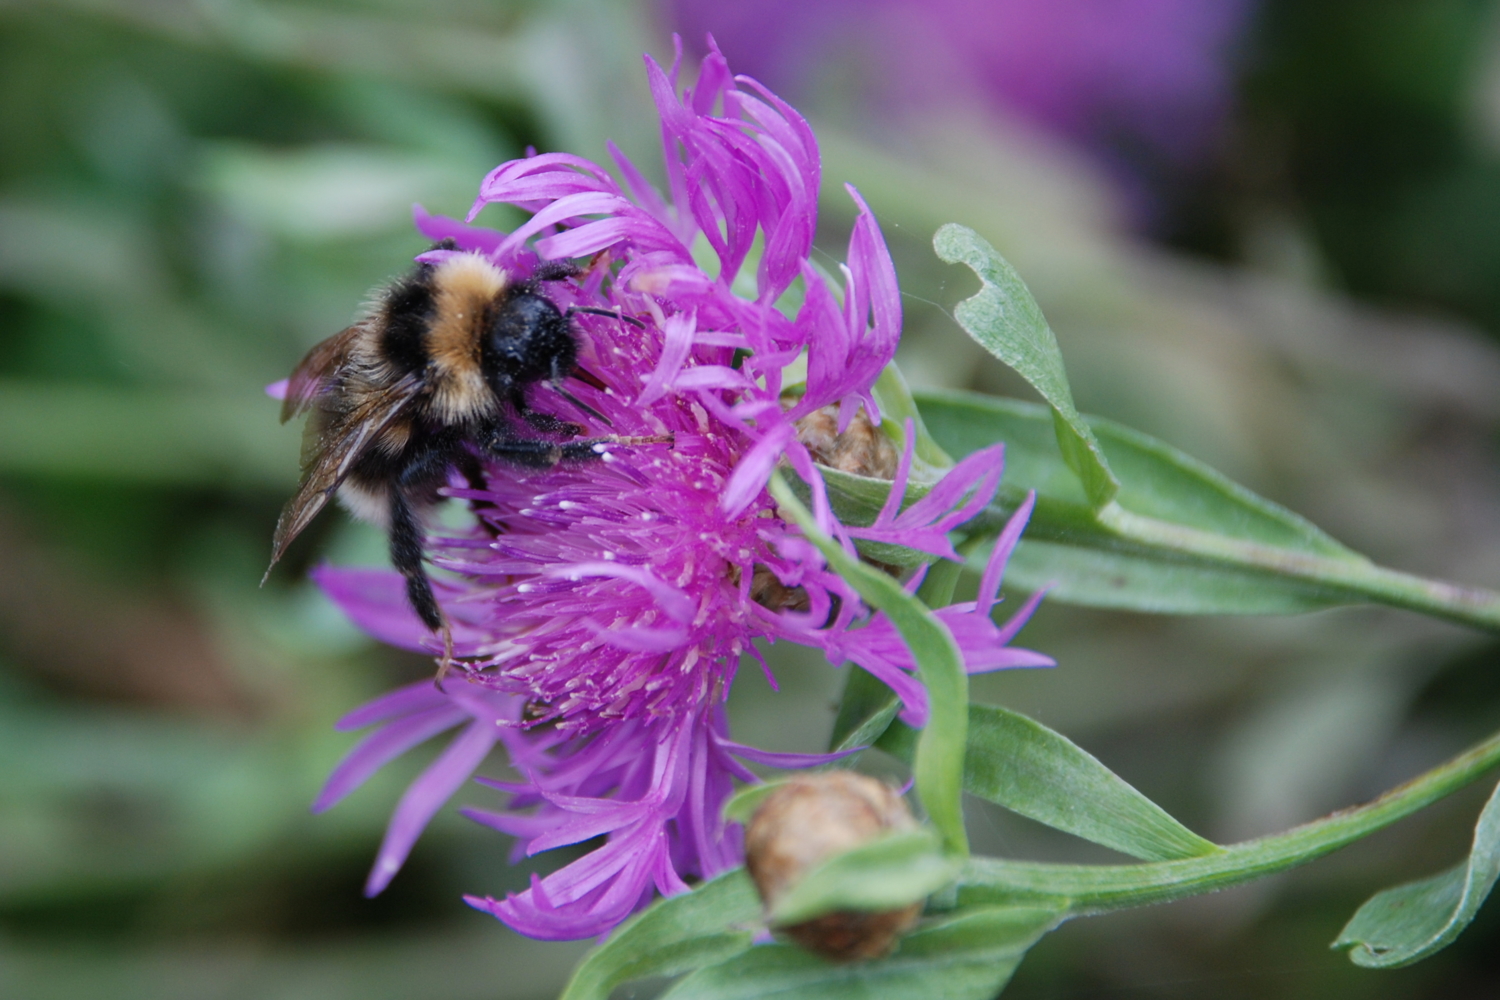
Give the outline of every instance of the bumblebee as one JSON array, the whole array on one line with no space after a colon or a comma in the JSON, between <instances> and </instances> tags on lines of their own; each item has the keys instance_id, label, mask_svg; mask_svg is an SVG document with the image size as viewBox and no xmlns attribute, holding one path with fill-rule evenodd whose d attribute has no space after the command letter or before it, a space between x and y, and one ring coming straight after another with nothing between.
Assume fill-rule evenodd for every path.
<instances>
[{"instance_id":1,"label":"bumblebee","mask_svg":"<svg viewBox=\"0 0 1500 1000\"><path fill-rule=\"evenodd\" d=\"M451 657L451 635L423 565L422 513L434 505L456 469L476 488L481 487L484 458L531 469L597 458L606 443L647 443L647 439L600 438L577 440L584 428L530 408L527 389L547 381L568 401L596 418L604 419L562 388L569 375L602 389L603 383L577 366L579 344L571 317L578 312L597 313L640 325L618 313L582 308L562 310L540 291L544 282L565 280L581 273L570 261L544 262L529 279L520 282L479 254L451 252L436 263L419 263L414 271L385 288L369 316L314 347L289 377L281 421L312 411L304 434L302 483L281 514L274 536L271 567L335 493L354 515L387 529L392 563L405 579L407 596L420 621L444 639L444 665ZM447 241L434 249L453 251L455 245Z\"/></svg>"}]
</instances>

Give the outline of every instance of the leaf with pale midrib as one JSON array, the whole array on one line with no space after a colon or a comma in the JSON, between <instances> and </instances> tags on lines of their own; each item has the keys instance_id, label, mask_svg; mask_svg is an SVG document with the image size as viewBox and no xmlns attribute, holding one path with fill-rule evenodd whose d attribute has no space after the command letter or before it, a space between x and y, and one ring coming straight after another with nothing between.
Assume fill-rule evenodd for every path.
<instances>
[{"instance_id":1,"label":"leaf with pale midrib","mask_svg":"<svg viewBox=\"0 0 1500 1000\"><path fill-rule=\"evenodd\" d=\"M1077 745L1029 717L995 706L970 704L964 787L968 792L1047 825L1144 860L1161 861L1219 853L1219 847L1191 831ZM914 732L897 722L876 745L902 759L911 759Z\"/></svg>"}]
</instances>

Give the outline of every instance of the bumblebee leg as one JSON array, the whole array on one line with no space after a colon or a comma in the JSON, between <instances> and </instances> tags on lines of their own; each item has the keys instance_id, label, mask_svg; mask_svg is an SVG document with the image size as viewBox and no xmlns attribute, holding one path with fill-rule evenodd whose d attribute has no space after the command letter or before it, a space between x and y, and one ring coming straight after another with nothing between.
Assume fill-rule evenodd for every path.
<instances>
[{"instance_id":1,"label":"bumblebee leg","mask_svg":"<svg viewBox=\"0 0 1500 1000\"><path fill-rule=\"evenodd\" d=\"M434 684L439 690L443 690L443 680L453 661L453 641L451 629L445 622L441 630L444 649L434 679Z\"/></svg>"},{"instance_id":2,"label":"bumblebee leg","mask_svg":"<svg viewBox=\"0 0 1500 1000\"><path fill-rule=\"evenodd\" d=\"M393 565L405 578L408 599L413 609L428 628L436 634L446 626L423 566L423 532L409 499L400 488L391 490L390 507L390 553Z\"/></svg>"},{"instance_id":3,"label":"bumblebee leg","mask_svg":"<svg viewBox=\"0 0 1500 1000\"><path fill-rule=\"evenodd\" d=\"M497 437L489 442L487 447L490 452L503 461L524 467L541 469L550 468L558 464L562 459L562 445L552 441L524 439L510 439Z\"/></svg>"},{"instance_id":4,"label":"bumblebee leg","mask_svg":"<svg viewBox=\"0 0 1500 1000\"><path fill-rule=\"evenodd\" d=\"M526 468L547 469L566 461L572 462L596 460L604 453L596 448L601 444L615 442L613 438L563 442L518 438L506 438L497 435L488 442L487 448L497 459Z\"/></svg>"},{"instance_id":5,"label":"bumblebee leg","mask_svg":"<svg viewBox=\"0 0 1500 1000\"><path fill-rule=\"evenodd\" d=\"M526 402L523 391L517 387L512 396L511 403L517 414L530 426L543 433L576 436L583 432L583 428L578 424L562 420L553 416L530 409Z\"/></svg>"},{"instance_id":6,"label":"bumblebee leg","mask_svg":"<svg viewBox=\"0 0 1500 1000\"><path fill-rule=\"evenodd\" d=\"M423 539L421 528L409 499L397 488L391 493L390 550L393 565L405 577L408 600L418 616L431 631L441 636L444 648L433 683L441 689L443 680L453 660L453 642L451 630L439 607L422 563Z\"/></svg>"},{"instance_id":7,"label":"bumblebee leg","mask_svg":"<svg viewBox=\"0 0 1500 1000\"><path fill-rule=\"evenodd\" d=\"M481 462L473 452L466 449L461 452L457 462L459 470L469 488L475 491L484 491L487 485ZM479 527L492 538L497 537L504 531L503 525L499 525L486 519L483 515L483 511L492 511L496 508L492 502L484 500L469 499L470 510L475 514Z\"/></svg>"},{"instance_id":8,"label":"bumblebee leg","mask_svg":"<svg viewBox=\"0 0 1500 1000\"><path fill-rule=\"evenodd\" d=\"M575 277L582 273L581 269L570 260L565 259L546 260L539 264L528 281L521 287L527 291L533 291L543 282L564 280Z\"/></svg>"},{"instance_id":9,"label":"bumblebee leg","mask_svg":"<svg viewBox=\"0 0 1500 1000\"><path fill-rule=\"evenodd\" d=\"M562 420L548 414L527 409L521 411L520 415L526 423L540 432L571 436L576 436L582 433L583 427L576 423Z\"/></svg>"}]
</instances>

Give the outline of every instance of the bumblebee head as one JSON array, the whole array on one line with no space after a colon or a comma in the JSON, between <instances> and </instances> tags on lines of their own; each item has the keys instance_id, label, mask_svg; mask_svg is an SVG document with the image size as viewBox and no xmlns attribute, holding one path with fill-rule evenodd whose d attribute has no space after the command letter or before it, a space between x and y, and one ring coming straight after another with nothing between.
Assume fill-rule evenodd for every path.
<instances>
[{"instance_id":1,"label":"bumblebee head","mask_svg":"<svg viewBox=\"0 0 1500 1000\"><path fill-rule=\"evenodd\" d=\"M533 291L517 290L503 298L488 318L481 340L481 364L492 389L503 399L520 387L544 380L559 381L573 370L577 359L578 347L569 319L547 298Z\"/></svg>"}]
</instances>

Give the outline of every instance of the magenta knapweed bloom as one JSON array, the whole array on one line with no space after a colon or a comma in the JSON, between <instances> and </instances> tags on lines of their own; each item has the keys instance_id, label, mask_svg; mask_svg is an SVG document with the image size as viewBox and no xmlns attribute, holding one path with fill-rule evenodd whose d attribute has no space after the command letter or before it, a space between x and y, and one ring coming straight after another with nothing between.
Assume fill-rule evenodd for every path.
<instances>
[{"instance_id":1,"label":"magenta knapweed bloom","mask_svg":"<svg viewBox=\"0 0 1500 1000\"><path fill-rule=\"evenodd\" d=\"M711 877L741 861L739 831L720 817L734 778L756 781L743 762L800 768L829 758L758 751L729 740L724 702L742 655L758 656L753 641L792 640L866 666L900 691L915 724L925 721L924 691L910 676L915 661L888 622L868 610L778 511L765 486L781 461L812 486L816 518L848 544L862 537L955 558L946 533L988 503L999 481L999 446L968 456L913 506L899 510L911 465L912 427L890 502L873 525L848 529L835 520L797 421L834 405L844 426L862 409L878 423L871 386L895 353L902 318L894 270L872 213L851 187L858 213L839 284L810 263L819 181L819 149L805 120L753 80L733 77L715 49L688 90L648 57L647 72L661 118L670 198L664 198L613 148L621 183L597 164L566 154L537 155L503 164L484 180L475 210L502 201L534 214L509 235L417 213L421 232L458 247L427 254L481 253L511 273L527 275L541 258L591 258L592 264L577 281L547 285L557 305L607 310L636 320L580 313L584 367L604 385L572 389L600 420L557 398L556 413L585 423L587 436L651 440L598 446L599 459L538 470L491 464L482 489L454 485L449 494L473 502L477 526L427 541L435 563L449 574L434 582L462 660L440 690L428 681L391 693L344 718L344 729L382 724L336 768L315 808L328 808L392 758L450 728L463 730L407 791L397 807L366 889L373 895L387 884L434 813L501 743L522 781L486 783L511 795L504 811L468 811L471 818L517 837L526 854L603 837L605 844L507 899L468 899L523 933L552 940L604 933L653 896L684 891L686 877ZM362 628L392 644L433 653L435 640L405 603L402 578L391 572L323 568L317 580ZM1030 511L1027 506L998 543L977 604L942 609L974 670L1051 663L1039 654L1004 648L1032 606L1001 630L989 618L1003 564ZM786 385L786 369L806 363L801 387ZM536 388L531 404L547 407L546 387Z\"/></svg>"}]
</instances>

